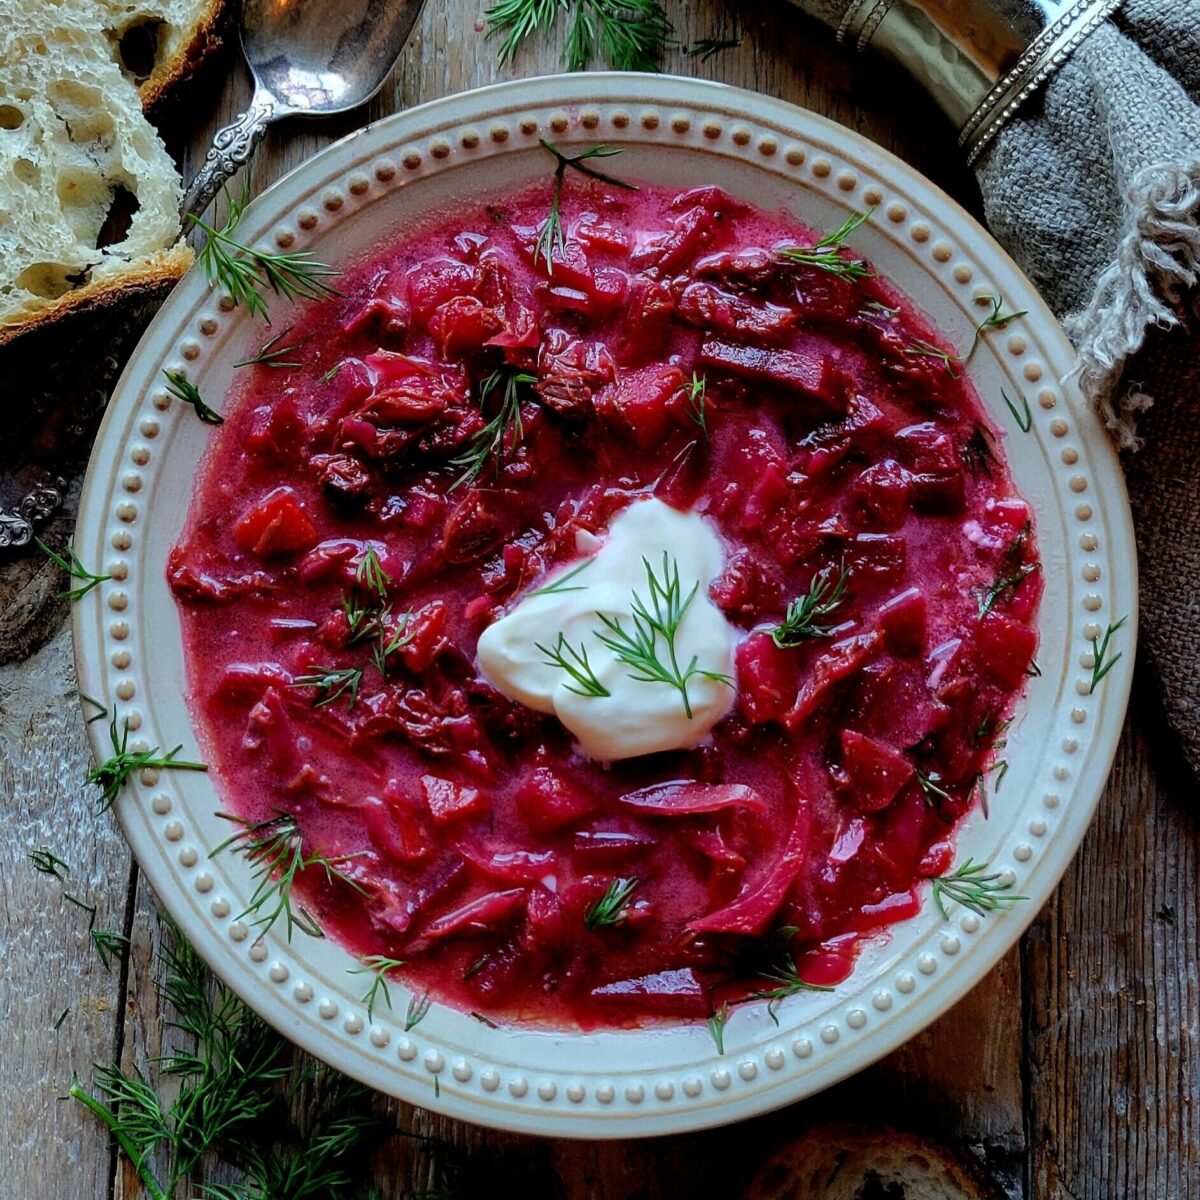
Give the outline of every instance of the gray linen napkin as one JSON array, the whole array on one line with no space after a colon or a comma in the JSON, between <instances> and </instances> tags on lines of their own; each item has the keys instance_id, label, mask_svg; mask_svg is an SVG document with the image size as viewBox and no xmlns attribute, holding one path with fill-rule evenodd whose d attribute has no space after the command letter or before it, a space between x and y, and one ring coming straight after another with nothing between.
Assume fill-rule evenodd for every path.
<instances>
[{"instance_id":1,"label":"gray linen napkin","mask_svg":"<svg viewBox=\"0 0 1200 1200\"><path fill-rule=\"evenodd\" d=\"M1026 101L976 163L990 229L1037 285L1060 317L1079 352L1080 383L1122 449L1133 452L1125 459L1141 558L1141 641L1161 678L1166 712L1193 770L1200 771L1200 476L1195 468L1200 454L1200 191L1200 0L1129 0L1085 39L1047 84ZM794 0L806 11L836 28L851 0Z\"/></svg>"}]
</instances>

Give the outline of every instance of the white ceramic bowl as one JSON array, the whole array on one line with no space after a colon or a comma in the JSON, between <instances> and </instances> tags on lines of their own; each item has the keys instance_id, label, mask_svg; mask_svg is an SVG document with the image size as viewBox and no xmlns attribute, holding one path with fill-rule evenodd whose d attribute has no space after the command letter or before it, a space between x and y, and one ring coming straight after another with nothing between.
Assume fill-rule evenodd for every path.
<instances>
[{"instance_id":1,"label":"white ceramic bowl","mask_svg":"<svg viewBox=\"0 0 1200 1200\"><path fill-rule=\"evenodd\" d=\"M814 228L833 228L853 209L875 211L853 242L961 347L986 311L979 298L994 294L1029 314L989 336L971 361L970 375L1001 429L1015 481L1036 512L1046 586L1040 622L1042 676L1032 681L1008 738L1010 770L988 820L974 811L958 833L957 862L971 856L1007 873L1028 901L982 918L959 908L944 920L932 904L865 951L854 974L832 993L804 993L785 1002L776 1027L761 1004L741 1007L730 1018L721 1057L703 1025L591 1034L493 1030L464 1014L437 1005L411 1033L402 1029L408 991L393 985L395 1011L366 1012L352 957L330 939L260 940L238 919L252 888L244 860L207 854L228 833L212 783L204 774L165 771L134 778L116 808L127 837L157 894L203 956L266 1019L314 1054L376 1088L454 1117L520 1131L564 1136L623 1137L692 1129L746 1117L813 1093L891 1051L952 1005L1007 952L1054 888L1084 834L1111 764L1126 705L1134 658L1136 570L1129 510L1117 461L1101 428L1068 381L1072 350L1032 286L973 219L905 164L842 127L769 98L699 81L639 75L592 74L520 81L442 100L386 119L329 147L265 192L244 215L245 240L313 252L335 265L460 198L501 194L549 173L538 137L576 148L599 142L623 147L622 174L680 188L712 182L769 210L787 207ZM184 367L211 403L226 393L236 361L259 344L262 326L191 273L168 300L136 350L109 407L87 475L75 543L80 559L114 575L74 609L79 686L129 721L132 745L197 750L184 697L184 668L178 616L163 575L166 556L183 525L196 466L211 431L164 391L161 369ZM1090 695L1091 637L1123 615L1130 617L1113 644L1124 656ZM1030 398L1033 429L1021 433L1001 401L1001 389ZM97 756L108 757L106 725L90 726Z\"/></svg>"}]
</instances>

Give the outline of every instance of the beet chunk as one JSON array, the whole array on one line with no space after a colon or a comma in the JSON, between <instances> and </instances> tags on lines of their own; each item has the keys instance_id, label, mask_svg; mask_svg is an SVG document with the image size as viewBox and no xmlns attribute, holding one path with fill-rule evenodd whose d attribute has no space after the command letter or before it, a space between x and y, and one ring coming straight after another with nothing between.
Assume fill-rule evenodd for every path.
<instances>
[{"instance_id":1,"label":"beet chunk","mask_svg":"<svg viewBox=\"0 0 1200 1200\"><path fill-rule=\"evenodd\" d=\"M707 366L718 368L753 382L777 386L812 401L823 414L845 415L850 407L846 377L829 357L817 353L792 350L771 350L706 340L701 347L701 362Z\"/></svg>"},{"instance_id":2,"label":"beet chunk","mask_svg":"<svg viewBox=\"0 0 1200 1200\"><path fill-rule=\"evenodd\" d=\"M286 485L274 489L245 512L234 527L234 539L240 549L261 558L270 558L295 554L311 548L318 540L317 532L294 490Z\"/></svg>"},{"instance_id":3,"label":"beet chunk","mask_svg":"<svg viewBox=\"0 0 1200 1200\"><path fill-rule=\"evenodd\" d=\"M598 416L611 428L642 448L651 448L665 437L683 403L683 374L677 367L654 365L622 374L614 383L604 388L596 397L595 404Z\"/></svg>"},{"instance_id":4,"label":"beet chunk","mask_svg":"<svg viewBox=\"0 0 1200 1200\"><path fill-rule=\"evenodd\" d=\"M853 790L853 799L862 811L873 812L885 808L893 801L900 790L913 776L914 769L911 763L901 752L882 742L852 730L845 729L840 733L844 767Z\"/></svg>"}]
</instances>

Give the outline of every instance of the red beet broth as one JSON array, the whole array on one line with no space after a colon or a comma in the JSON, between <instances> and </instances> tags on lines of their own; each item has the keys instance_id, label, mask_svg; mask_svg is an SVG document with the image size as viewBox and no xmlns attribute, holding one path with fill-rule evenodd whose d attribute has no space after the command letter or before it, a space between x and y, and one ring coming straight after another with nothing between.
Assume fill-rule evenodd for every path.
<instances>
[{"instance_id":1,"label":"red beet broth","mask_svg":"<svg viewBox=\"0 0 1200 1200\"><path fill-rule=\"evenodd\" d=\"M492 1019L589 1028L708 1016L719 1005L772 987L760 973L791 959L804 981L830 985L848 975L863 939L919 910L922 881L951 866L951 836L995 754L991 744L1031 668L1041 585L1028 509L1015 492L995 434L962 372L918 348L946 343L885 279L848 279L779 258L780 245L812 245L818 236L789 217L758 212L714 189L626 191L568 180L563 202L565 241L550 272L534 256L548 188L462 211L380 249L338 281L345 296L303 308L285 337L299 368L248 367L212 439L168 573L182 620L191 707L225 808L250 820L294 814L307 852L340 857L356 888L309 871L301 887L320 924L358 954L405 960L400 976L417 991ZM704 512L727 544L727 567L709 595L745 635L737 655L738 704L699 748L602 765L577 756L558 721L508 701L478 675L473 648L482 629L549 572L574 559L577 531L601 533L625 504L643 494ZM522 388L523 438L470 483L455 464L496 410L498 387L480 412L481 382L493 372L520 369L538 378ZM781 650L766 632L820 572L844 569L848 587L827 634ZM355 576L369 545L389 578L386 632L412 635L379 671L346 616L372 600ZM615 880L637 880L618 923L589 929L589 912ZM295 682L332 668L363 669L355 702ZM631 794L676 779L669 812L645 807ZM707 381L703 429L688 392L694 371ZM981 616L990 588L1013 577Z\"/></svg>"}]
</instances>

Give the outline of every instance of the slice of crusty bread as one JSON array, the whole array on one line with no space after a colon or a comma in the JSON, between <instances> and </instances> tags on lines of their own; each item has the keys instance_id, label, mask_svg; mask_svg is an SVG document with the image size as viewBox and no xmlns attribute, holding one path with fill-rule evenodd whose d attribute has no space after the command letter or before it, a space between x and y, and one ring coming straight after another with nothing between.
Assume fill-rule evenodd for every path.
<instances>
[{"instance_id":1,"label":"slice of crusty bread","mask_svg":"<svg viewBox=\"0 0 1200 1200\"><path fill-rule=\"evenodd\" d=\"M158 135L143 116L137 88L116 63L97 0L0 0L0 345L70 310L93 303L113 303L129 290L143 295L180 277L192 261L192 252L180 239L178 211L182 183Z\"/></svg>"},{"instance_id":2,"label":"slice of crusty bread","mask_svg":"<svg viewBox=\"0 0 1200 1200\"><path fill-rule=\"evenodd\" d=\"M778 1150L762 1165L742 1200L1003 1200L1003 1193L983 1178L971 1163L927 1139L887 1129L866 1129L841 1124L816 1127Z\"/></svg>"},{"instance_id":3,"label":"slice of crusty bread","mask_svg":"<svg viewBox=\"0 0 1200 1200\"><path fill-rule=\"evenodd\" d=\"M115 58L125 75L138 86L144 110L154 109L222 43L221 30L232 7L230 0L94 0L102 12L101 20Z\"/></svg>"}]
</instances>

